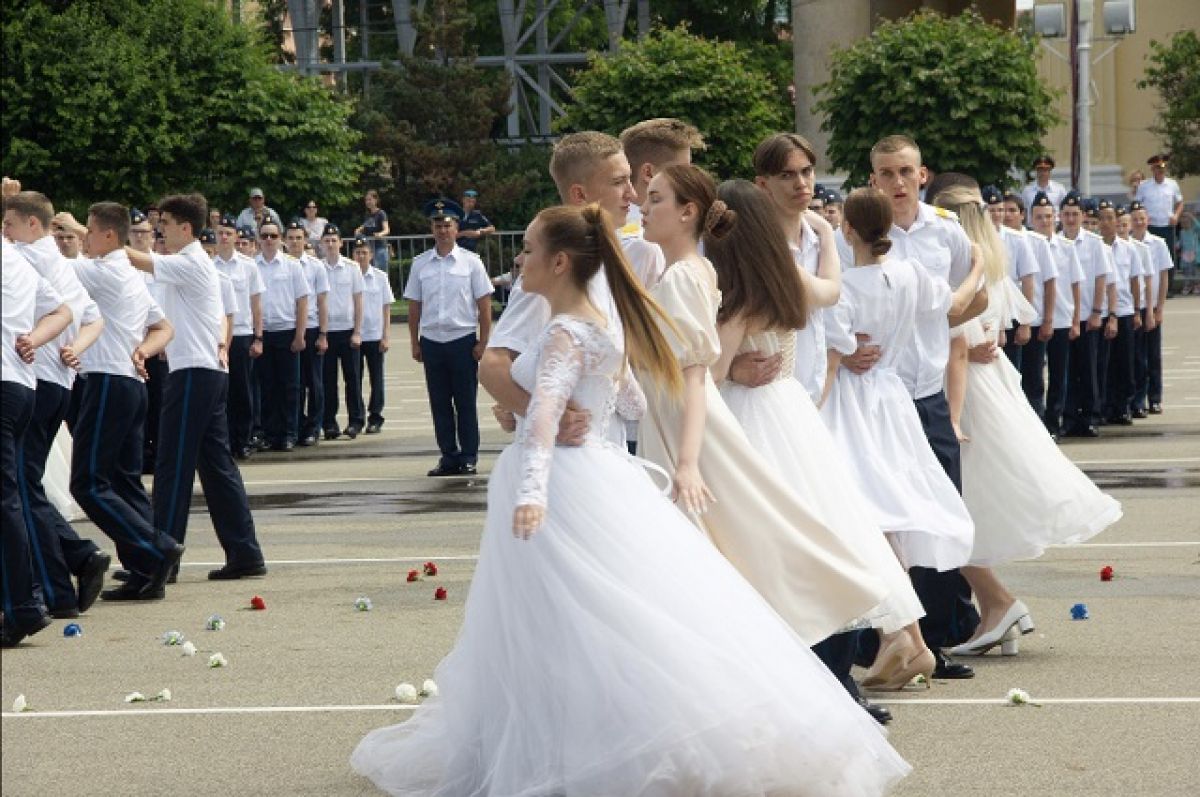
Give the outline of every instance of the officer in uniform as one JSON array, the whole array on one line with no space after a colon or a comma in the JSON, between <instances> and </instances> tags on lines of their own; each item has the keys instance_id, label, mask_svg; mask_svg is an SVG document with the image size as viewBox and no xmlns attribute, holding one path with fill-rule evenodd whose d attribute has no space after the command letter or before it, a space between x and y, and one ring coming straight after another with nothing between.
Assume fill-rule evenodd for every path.
<instances>
[{"instance_id":1,"label":"officer in uniform","mask_svg":"<svg viewBox=\"0 0 1200 797\"><path fill-rule=\"evenodd\" d=\"M218 243L213 261L216 268L230 279L235 293L235 307L229 353L229 392L227 406L231 450L236 459L245 460L251 455L252 407L252 363L262 352L262 318L261 295L265 289L260 271L252 258L236 250L235 245L239 236L234 216L227 214L220 219L217 235Z\"/></svg>"},{"instance_id":2,"label":"officer in uniform","mask_svg":"<svg viewBox=\"0 0 1200 797\"><path fill-rule=\"evenodd\" d=\"M457 242L459 246L472 252L476 252L480 240L485 236L495 233L495 226L477 209L478 193L475 189L467 189L463 195L463 217L459 224L459 235Z\"/></svg>"},{"instance_id":3,"label":"officer in uniform","mask_svg":"<svg viewBox=\"0 0 1200 797\"><path fill-rule=\"evenodd\" d=\"M479 257L457 245L458 225L464 210L450 199L439 199L426 204L424 210L429 219L436 246L415 258L403 296L410 301L408 323L413 358L424 365L429 400L441 457L437 466L428 472L431 477L475 473L479 446L479 429L476 407L478 362L490 336L492 284Z\"/></svg>"},{"instance_id":4,"label":"officer in uniform","mask_svg":"<svg viewBox=\"0 0 1200 797\"><path fill-rule=\"evenodd\" d=\"M1167 156L1163 154L1157 154L1147 159L1147 164L1151 167L1152 177L1141 182L1138 186L1136 197L1149 215L1149 232L1164 239L1170 252L1174 258L1175 240L1175 229L1178 225L1183 208L1183 197L1177 182L1166 176Z\"/></svg>"},{"instance_id":5,"label":"officer in uniform","mask_svg":"<svg viewBox=\"0 0 1200 797\"><path fill-rule=\"evenodd\" d=\"M347 431L352 439L364 425L361 390L361 378L359 366L362 330L364 281L358 266L351 260L341 255L341 241L339 227L327 223L322 231L321 246L324 251L322 263L327 275L329 288L327 301L328 347L323 358L323 414L321 425L326 439L336 439L340 433L336 418L339 404L338 369L340 364L344 381L349 420Z\"/></svg>"},{"instance_id":6,"label":"officer in uniform","mask_svg":"<svg viewBox=\"0 0 1200 797\"><path fill-rule=\"evenodd\" d=\"M1046 195L1054 207L1059 207L1068 193L1066 188L1060 183L1049 178L1055 165L1054 159L1048 155L1042 155L1034 161L1035 178L1022 189L1021 195L1025 207L1032 209L1032 204L1036 194L1040 192ZM1026 220L1028 225L1033 223L1030 216Z\"/></svg>"}]
</instances>

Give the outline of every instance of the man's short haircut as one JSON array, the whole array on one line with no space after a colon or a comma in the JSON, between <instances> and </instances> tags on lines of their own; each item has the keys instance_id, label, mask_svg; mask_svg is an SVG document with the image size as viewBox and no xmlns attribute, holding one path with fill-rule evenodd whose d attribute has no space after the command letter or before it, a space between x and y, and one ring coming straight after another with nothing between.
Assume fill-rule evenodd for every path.
<instances>
[{"instance_id":1,"label":"man's short haircut","mask_svg":"<svg viewBox=\"0 0 1200 797\"><path fill-rule=\"evenodd\" d=\"M201 230L205 228L207 221L207 202L204 196L197 193L191 194L171 195L162 199L159 203L160 213L169 213L176 221L189 223L192 236L198 237Z\"/></svg>"},{"instance_id":2,"label":"man's short haircut","mask_svg":"<svg viewBox=\"0 0 1200 797\"><path fill-rule=\"evenodd\" d=\"M103 201L91 205L88 209L88 218L101 230L114 232L118 241L123 243L128 240L130 224L130 214L128 208L115 202Z\"/></svg>"},{"instance_id":3,"label":"man's short haircut","mask_svg":"<svg viewBox=\"0 0 1200 797\"><path fill-rule=\"evenodd\" d=\"M625 129L620 135L619 140L632 167L635 171L648 162L656 167L674 160L681 154L706 148L703 136L695 126L675 118L654 118L637 123Z\"/></svg>"},{"instance_id":4,"label":"man's short haircut","mask_svg":"<svg viewBox=\"0 0 1200 797\"><path fill-rule=\"evenodd\" d=\"M621 141L607 134L594 131L587 131L566 135L555 144L551 157L549 170L561 196L565 199L570 185L586 183L599 164L608 158L623 153Z\"/></svg>"},{"instance_id":5,"label":"man's short haircut","mask_svg":"<svg viewBox=\"0 0 1200 797\"><path fill-rule=\"evenodd\" d=\"M44 194L34 191L22 191L4 199L3 206L5 212L11 210L23 216L36 218L48 231L55 212L52 203Z\"/></svg>"},{"instance_id":6,"label":"man's short haircut","mask_svg":"<svg viewBox=\"0 0 1200 797\"><path fill-rule=\"evenodd\" d=\"M870 152L870 160L873 166L876 155L885 154L893 154L906 149L913 149L917 154L919 163L921 159L921 151L915 140L904 134L893 134L882 138L873 146Z\"/></svg>"},{"instance_id":7,"label":"man's short haircut","mask_svg":"<svg viewBox=\"0 0 1200 797\"><path fill-rule=\"evenodd\" d=\"M939 194L953 187L965 187L970 189L979 190L979 183L975 178L963 173L955 172L942 172L934 176L925 187L926 203L935 204Z\"/></svg>"},{"instance_id":8,"label":"man's short haircut","mask_svg":"<svg viewBox=\"0 0 1200 797\"><path fill-rule=\"evenodd\" d=\"M259 238L261 239L264 228L268 226L272 226L276 228L276 231L282 235L282 230L278 224L269 217L259 225L257 232Z\"/></svg>"},{"instance_id":9,"label":"man's short haircut","mask_svg":"<svg viewBox=\"0 0 1200 797\"><path fill-rule=\"evenodd\" d=\"M816 158L815 151L809 141L797 133L777 133L766 138L757 146L753 155L753 164L756 176L767 177L777 175L785 170L788 159L793 152L799 151L806 155L812 166L816 167Z\"/></svg>"}]
</instances>

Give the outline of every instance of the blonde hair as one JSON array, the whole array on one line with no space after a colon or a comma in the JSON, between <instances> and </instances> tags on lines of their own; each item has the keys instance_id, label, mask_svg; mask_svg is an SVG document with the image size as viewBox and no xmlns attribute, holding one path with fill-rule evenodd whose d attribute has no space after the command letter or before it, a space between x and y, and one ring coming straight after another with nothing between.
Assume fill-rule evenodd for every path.
<instances>
[{"instance_id":1,"label":"blonde hair","mask_svg":"<svg viewBox=\"0 0 1200 797\"><path fill-rule=\"evenodd\" d=\"M869 156L871 162L874 163L875 157L880 154L894 154L905 149L911 149L915 151L918 157L918 162L921 162L921 151L915 140L904 134L894 134L882 138L871 148Z\"/></svg>"},{"instance_id":2,"label":"blonde hair","mask_svg":"<svg viewBox=\"0 0 1200 797\"><path fill-rule=\"evenodd\" d=\"M557 206L542 211L537 217L542 243L550 253L566 252L571 262L571 278L576 287L585 292L590 281L602 267L624 330L627 360L638 370L647 372L673 396L681 395L683 386L681 369L662 327L680 334L672 319L645 290L633 272L615 235L612 217L595 202L584 206Z\"/></svg>"},{"instance_id":3,"label":"blonde hair","mask_svg":"<svg viewBox=\"0 0 1200 797\"><path fill-rule=\"evenodd\" d=\"M1008 254L999 234L983 207L979 189L960 184L951 186L939 192L935 199L935 205L955 212L969 239L982 250L985 280L990 285L1008 277Z\"/></svg>"},{"instance_id":4,"label":"blonde hair","mask_svg":"<svg viewBox=\"0 0 1200 797\"><path fill-rule=\"evenodd\" d=\"M706 148L703 136L695 126L676 118L654 118L634 124L620 133L619 141L634 171L647 163L657 166L684 153Z\"/></svg>"},{"instance_id":5,"label":"blonde hair","mask_svg":"<svg viewBox=\"0 0 1200 797\"><path fill-rule=\"evenodd\" d=\"M565 136L555 144L550 161L549 170L562 199L566 200L571 185L584 183L590 178L598 163L623 152L621 142L610 135L595 131L585 131Z\"/></svg>"}]
</instances>

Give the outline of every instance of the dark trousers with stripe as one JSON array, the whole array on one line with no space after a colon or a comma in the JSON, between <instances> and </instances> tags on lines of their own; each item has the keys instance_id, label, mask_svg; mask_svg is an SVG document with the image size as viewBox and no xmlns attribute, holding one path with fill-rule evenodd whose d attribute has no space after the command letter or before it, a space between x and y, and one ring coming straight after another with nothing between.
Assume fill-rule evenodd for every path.
<instances>
[{"instance_id":1,"label":"dark trousers with stripe","mask_svg":"<svg viewBox=\"0 0 1200 797\"><path fill-rule=\"evenodd\" d=\"M99 549L92 541L81 539L46 495L43 482L47 461L56 437L70 406L71 391L55 383L38 380L33 417L25 431L23 451L19 457L24 477L24 493L22 497L26 510L26 518L36 576L42 587L46 604L52 611L78 608L72 575L81 571L88 558Z\"/></svg>"},{"instance_id":2,"label":"dark trousers with stripe","mask_svg":"<svg viewBox=\"0 0 1200 797\"><path fill-rule=\"evenodd\" d=\"M298 403L299 417L297 424L299 437L303 438L317 435L320 430L324 415L324 366L325 356L317 352L318 329L314 327L306 330L305 335L306 346L300 355L301 385L301 395Z\"/></svg>"},{"instance_id":3,"label":"dark trousers with stripe","mask_svg":"<svg viewBox=\"0 0 1200 797\"><path fill-rule=\"evenodd\" d=\"M261 408L264 437L269 444L280 444L289 440L294 442L298 435L298 425L300 378L300 356L289 349L295 333L292 329L264 333L263 353L256 363L261 391Z\"/></svg>"},{"instance_id":4,"label":"dark trousers with stripe","mask_svg":"<svg viewBox=\"0 0 1200 797\"><path fill-rule=\"evenodd\" d=\"M93 372L87 379L74 429L70 487L72 495L87 515L116 545L120 559L125 568L147 579L153 576L163 558L162 550L173 546L174 541L155 527L150 502L142 483L143 432L147 407L146 386L136 378Z\"/></svg>"},{"instance_id":5,"label":"dark trousers with stripe","mask_svg":"<svg viewBox=\"0 0 1200 797\"><path fill-rule=\"evenodd\" d=\"M263 562L243 481L229 449L225 404L228 378L227 373L205 368L192 368L171 372L164 395L162 433L155 470L153 501L155 525L182 544L185 538L194 481L198 470L209 513L217 537L225 552L227 563L237 567L258 565Z\"/></svg>"},{"instance_id":6,"label":"dark trousers with stripe","mask_svg":"<svg viewBox=\"0 0 1200 797\"><path fill-rule=\"evenodd\" d=\"M933 649L953 646L969 639L980 622L980 617L972 601L972 590L958 569L941 572L931 568L912 567L909 572L914 588L926 611L926 616L920 620L920 628L927 645ZM914 401L930 446L946 473L961 494L962 488L960 447L950 420L949 407L944 393L940 392Z\"/></svg>"},{"instance_id":7,"label":"dark trousers with stripe","mask_svg":"<svg viewBox=\"0 0 1200 797\"><path fill-rule=\"evenodd\" d=\"M1115 338L1108 342L1108 356L1107 360L1105 398L1103 409L1104 417L1111 418L1127 415L1131 412L1131 407L1135 389L1134 378L1134 342L1133 315L1117 318L1118 330Z\"/></svg>"},{"instance_id":8,"label":"dark trousers with stripe","mask_svg":"<svg viewBox=\"0 0 1200 797\"><path fill-rule=\"evenodd\" d=\"M337 420L339 400L338 371L340 367L345 389L348 423L348 427L364 427L364 413L361 384L360 363L361 357L359 351L349 345L353 330L338 330L327 333L328 348L324 356L323 378L324 388L324 412L321 425L324 430L332 432L340 431Z\"/></svg>"},{"instance_id":9,"label":"dark trousers with stripe","mask_svg":"<svg viewBox=\"0 0 1200 797\"><path fill-rule=\"evenodd\" d=\"M1045 410L1043 414L1044 423L1051 434L1058 434L1062 429L1069 377L1069 367L1071 344L1070 337L1070 328L1055 329L1052 338L1046 343L1047 379L1047 386Z\"/></svg>"},{"instance_id":10,"label":"dark trousers with stripe","mask_svg":"<svg viewBox=\"0 0 1200 797\"><path fill-rule=\"evenodd\" d=\"M1046 356L1047 342L1039 341L1036 328L1031 338L1023 348L1020 364L1018 368L1021 374L1021 380L1022 388L1031 406L1040 418L1044 416L1045 410L1045 393L1044 368Z\"/></svg>"},{"instance_id":11,"label":"dark trousers with stripe","mask_svg":"<svg viewBox=\"0 0 1200 797\"><path fill-rule=\"evenodd\" d=\"M1064 431L1070 431L1083 427L1095 425L1099 418L1100 405L1099 400L1097 374L1099 342L1102 336L1101 330L1088 330L1084 329L1076 340L1070 342L1069 365L1069 377L1064 423Z\"/></svg>"},{"instance_id":12,"label":"dark trousers with stripe","mask_svg":"<svg viewBox=\"0 0 1200 797\"><path fill-rule=\"evenodd\" d=\"M24 431L33 415L35 399L35 391L23 385L5 380L0 385L0 510L0 551L2 555L0 562L0 580L5 626L11 625L19 630L40 628L47 614L41 588L34 575L29 534L22 498L24 475L18 463L22 453Z\"/></svg>"},{"instance_id":13,"label":"dark trousers with stripe","mask_svg":"<svg viewBox=\"0 0 1200 797\"><path fill-rule=\"evenodd\" d=\"M436 438L441 455L440 465L450 468L477 462L480 439L476 405L478 364L473 355L473 349L478 337L473 333L455 340L443 343L432 341L422 337L419 341Z\"/></svg>"},{"instance_id":14,"label":"dark trousers with stripe","mask_svg":"<svg viewBox=\"0 0 1200 797\"><path fill-rule=\"evenodd\" d=\"M229 352L229 391L227 405L227 416L231 451L236 453L249 446L252 425L251 368L250 348L253 341L253 335L232 336Z\"/></svg>"},{"instance_id":15,"label":"dark trousers with stripe","mask_svg":"<svg viewBox=\"0 0 1200 797\"><path fill-rule=\"evenodd\" d=\"M1157 326L1152 330L1147 332L1144 328L1135 331L1135 390L1133 404L1134 408L1146 409L1148 403L1159 404L1162 400L1162 333L1161 326Z\"/></svg>"},{"instance_id":16,"label":"dark trousers with stripe","mask_svg":"<svg viewBox=\"0 0 1200 797\"><path fill-rule=\"evenodd\" d=\"M149 468L154 467L163 392L169 373L169 365L162 356L156 356L144 361L148 376L145 385L147 393L147 408L145 416L143 435L143 444L144 448L143 465Z\"/></svg>"},{"instance_id":17,"label":"dark trousers with stripe","mask_svg":"<svg viewBox=\"0 0 1200 797\"><path fill-rule=\"evenodd\" d=\"M359 370L360 378L365 371L369 377L370 395L366 410L368 423L381 425L385 419L382 413L385 406L385 386L384 377L385 353L380 346L380 340L362 342L359 351ZM361 409L362 404L360 391L360 412L357 418L351 417L351 423L362 424Z\"/></svg>"}]
</instances>

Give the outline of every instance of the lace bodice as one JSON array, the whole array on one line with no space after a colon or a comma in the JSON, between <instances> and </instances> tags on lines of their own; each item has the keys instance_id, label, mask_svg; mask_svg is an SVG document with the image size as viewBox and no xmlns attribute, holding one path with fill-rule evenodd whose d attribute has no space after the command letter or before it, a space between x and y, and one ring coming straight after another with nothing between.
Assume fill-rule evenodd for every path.
<instances>
[{"instance_id":1,"label":"lace bodice","mask_svg":"<svg viewBox=\"0 0 1200 797\"><path fill-rule=\"evenodd\" d=\"M638 420L645 411L645 398L624 361L623 354L607 331L592 322L572 316L559 315L551 319L534 348L521 354L513 363L512 376L531 396L526 416L518 421L516 440L522 448L522 479L516 504L546 506L550 466L560 420L568 401L591 414L591 424L584 445L606 445L607 428L615 411L625 418Z\"/></svg>"},{"instance_id":2,"label":"lace bodice","mask_svg":"<svg viewBox=\"0 0 1200 797\"><path fill-rule=\"evenodd\" d=\"M768 355L772 355L778 353L782 353L782 366L774 381L778 381L794 378L796 355L796 346L797 334L795 330L772 329L760 331L744 337L738 349L738 353L757 352Z\"/></svg>"}]
</instances>

